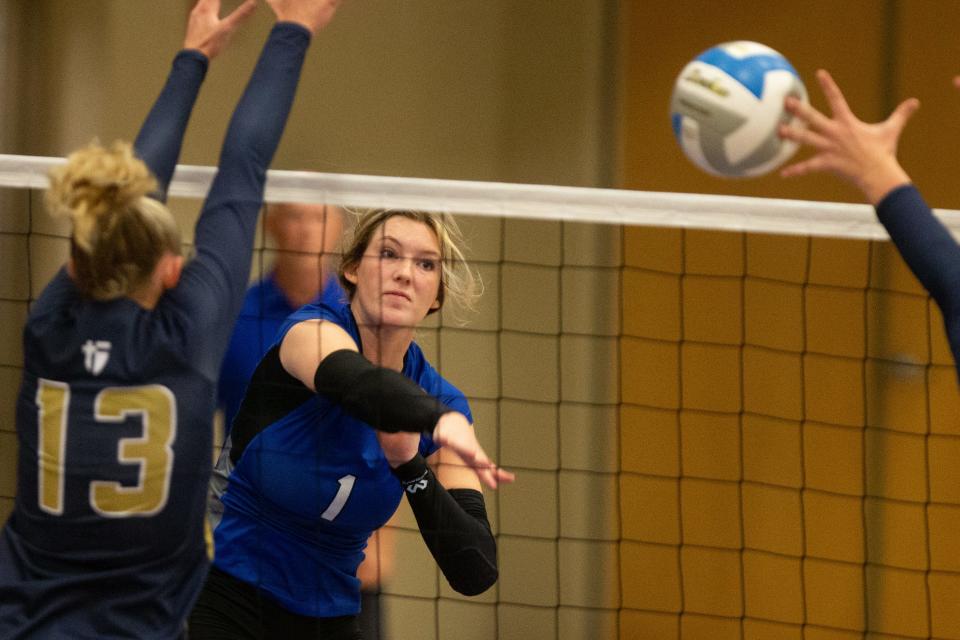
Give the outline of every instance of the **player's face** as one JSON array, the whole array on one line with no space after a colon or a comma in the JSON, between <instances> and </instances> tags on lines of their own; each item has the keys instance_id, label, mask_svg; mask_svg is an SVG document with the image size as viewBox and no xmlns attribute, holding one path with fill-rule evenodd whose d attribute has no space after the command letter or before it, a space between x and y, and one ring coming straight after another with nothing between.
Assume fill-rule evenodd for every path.
<instances>
[{"instance_id":1,"label":"player's face","mask_svg":"<svg viewBox=\"0 0 960 640\"><path fill-rule=\"evenodd\" d=\"M438 296L441 279L440 247L437 236L427 224L401 216L395 216L386 220L374 233L356 271L344 274L356 287L354 306L365 322L372 324L405 327L415 327L431 309L439 307Z\"/></svg>"}]
</instances>

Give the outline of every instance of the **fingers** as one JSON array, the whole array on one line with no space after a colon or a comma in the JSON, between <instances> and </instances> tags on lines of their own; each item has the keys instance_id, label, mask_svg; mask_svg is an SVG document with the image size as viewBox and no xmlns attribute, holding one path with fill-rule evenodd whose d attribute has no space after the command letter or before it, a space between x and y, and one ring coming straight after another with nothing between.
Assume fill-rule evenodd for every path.
<instances>
[{"instance_id":1,"label":"fingers","mask_svg":"<svg viewBox=\"0 0 960 640\"><path fill-rule=\"evenodd\" d=\"M512 483L515 479L515 474L501 468L489 460L485 460L481 465L472 465L481 482L492 489L496 489L500 483Z\"/></svg>"},{"instance_id":2,"label":"fingers","mask_svg":"<svg viewBox=\"0 0 960 640\"><path fill-rule=\"evenodd\" d=\"M458 448L451 444L450 445L458 454L465 465L475 472L482 484L492 489L496 489L500 483L511 483L516 479L514 474L499 467L487 457L486 453L477 445L466 446L462 448Z\"/></svg>"},{"instance_id":3,"label":"fingers","mask_svg":"<svg viewBox=\"0 0 960 640\"><path fill-rule=\"evenodd\" d=\"M897 132L903 129L909 120L920 107L920 102L915 98L910 98L900 103L887 119L886 123L894 127Z\"/></svg>"},{"instance_id":4,"label":"fingers","mask_svg":"<svg viewBox=\"0 0 960 640\"><path fill-rule=\"evenodd\" d=\"M464 416L455 412L451 412L443 415L434 430L433 437L434 442L440 446L447 447L459 456L461 463L474 471L481 483L492 489L496 489L501 482L513 482L515 478L514 474L499 468L495 463L491 461L477 439L473 426L469 424Z\"/></svg>"},{"instance_id":5,"label":"fingers","mask_svg":"<svg viewBox=\"0 0 960 640\"><path fill-rule=\"evenodd\" d=\"M832 77L826 70L821 69L816 72L816 76L833 114L836 116L848 117L853 115L845 98L841 90Z\"/></svg>"},{"instance_id":6,"label":"fingers","mask_svg":"<svg viewBox=\"0 0 960 640\"><path fill-rule=\"evenodd\" d=\"M516 477L514 473L505 470L499 467L496 467L495 471L497 478L499 482L510 483L514 482Z\"/></svg>"},{"instance_id":7,"label":"fingers","mask_svg":"<svg viewBox=\"0 0 960 640\"><path fill-rule=\"evenodd\" d=\"M295 22L307 28L311 33L315 33L324 28L332 19L340 3L339 0L304 0L300 1L284 0L267 0L279 21Z\"/></svg>"},{"instance_id":8,"label":"fingers","mask_svg":"<svg viewBox=\"0 0 960 640\"><path fill-rule=\"evenodd\" d=\"M808 103L801 101L793 96L788 96L784 102L785 110L793 115L809 127L820 130L829 125L830 119Z\"/></svg>"},{"instance_id":9,"label":"fingers","mask_svg":"<svg viewBox=\"0 0 960 640\"><path fill-rule=\"evenodd\" d=\"M198 0L194 7L193 11L197 13L213 13L218 16L220 8L221 0Z\"/></svg>"},{"instance_id":10,"label":"fingers","mask_svg":"<svg viewBox=\"0 0 960 640\"><path fill-rule=\"evenodd\" d=\"M824 149L828 147L830 143L827 138L808 128L804 128L796 127L784 124L778 128L778 133L781 138L786 140L790 140L806 146L810 146L816 149Z\"/></svg>"},{"instance_id":11,"label":"fingers","mask_svg":"<svg viewBox=\"0 0 960 640\"><path fill-rule=\"evenodd\" d=\"M191 12L184 41L184 49L196 49L211 59L217 57L227 44L238 27L247 20L256 8L256 0L246 0L226 17L222 19L218 16L221 8L221 0L199 0Z\"/></svg>"},{"instance_id":12,"label":"fingers","mask_svg":"<svg viewBox=\"0 0 960 640\"><path fill-rule=\"evenodd\" d=\"M226 17L222 21L223 27L230 31L233 31L249 18L255 12L257 5L257 0L247 0ZM219 5L219 0L215 0Z\"/></svg>"},{"instance_id":13,"label":"fingers","mask_svg":"<svg viewBox=\"0 0 960 640\"><path fill-rule=\"evenodd\" d=\"M796 177L821 172L826 170L826 165L824 159L819 156L815 156L806 160L789 165L780 170L780 175L785 178Z\"/></svg>"},{"instance_id":14,"label":"fingers","mask_svg":"<svg viewBox=\"0 0 960 640\"><path fill-rule=\"evenodd\" d=\"M516 479L514 474L496 466L491 463L491 466L479 469L474 469L482 484L492 489L497 489L500 483L511 483Z\"/></svg>"},{"instance_id":15,"label":"fingers","mask_svg":"<svg viewBox=\"0 0 960 640\"><path fill-rule=\"evenodd\" d=\"M498 485L497 479L491 468L486 468L484 469L477 469L475 470L482 484L492 489L496 489Z\"/></svg>"}]
</instances>

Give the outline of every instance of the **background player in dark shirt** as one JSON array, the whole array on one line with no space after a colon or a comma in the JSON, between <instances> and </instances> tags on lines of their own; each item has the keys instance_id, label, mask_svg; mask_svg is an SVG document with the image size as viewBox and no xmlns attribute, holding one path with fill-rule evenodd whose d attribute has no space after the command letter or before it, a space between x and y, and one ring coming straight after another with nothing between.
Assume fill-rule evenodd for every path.
<instances>
[{"instance_id":1,"label":"background player in dark shirt","mask_svg":"<svg viewBox=\"0 0 960 640\"><path fill-rule=\"evenodd\" d=\"M336 0L269 0L278 19L229 125L215 178L196 226L196 258L184 266L176 223L164 205L146 195L158 188L160 201L173 173L187 121L210 57L255 5L247 1L224 21L219 19L220 0L199 0L190 18L184 51L177 56L169 79L135 143L138 161L127 143L105 148L93 145L72 155L66 166L53 172L47 203L73 218L70 259L33 304L24 332L24 374L17 407L19 449L17 502L0 539L0 638L173 638L182 635L185 617L206 576L209 551L204 529L216 377L248 278L252 245L267 170L285 124L311 34L331 19Z\"/></svg>"},{"instance_id":2,"label":"background player in dark shirt","mask_svg":"<svg viewBox=\"0 0 960 640\"><path fill-rule=\"evenodd\" d=\"M819 70L817 77L832 113L830 117L791 98L786 101L786 108L807 125L806 129L781 126L781 136L814 148L815 154L780 171L784 177L799 176L817 172L831 172L855 185L876 209L878 216L908 266L937 303L943 315L947 336L955 362L960 366L960 247L943 224L936 218L896 156L899 138L906 124L920 105L914 97L903 102L881 123L863 123L851 110L837 84L825 70Z\"/></svg>"},{"instance_id":3,"label":"background player in dark shirt","mask_svg":"<svg viewBox=\"0 0 960 640\"><path fill-rule=\"evenodd\" d=\"M218 389L219 403L224 412L224 423L227 430L238 410L250 378L261 358L265 354L277 331L288 316L305 304L317 301L322 293L336 298L344 294L336 283L336 269L345 213L340 208L332 205L299 203L277 203L268 205L264 218L264 228L273 245L275 258L268 273L248 289L221 368Z\"/></svg>"}]
</instances>

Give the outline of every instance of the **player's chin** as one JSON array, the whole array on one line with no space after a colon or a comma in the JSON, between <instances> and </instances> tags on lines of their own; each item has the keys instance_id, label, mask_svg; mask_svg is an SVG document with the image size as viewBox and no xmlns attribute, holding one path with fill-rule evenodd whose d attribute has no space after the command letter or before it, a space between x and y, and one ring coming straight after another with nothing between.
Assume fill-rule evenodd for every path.
<instances>
[{"instance_id":1,"label":"player's chin","mask_svg":"<svg viewBox=\"0 0 960 640\"><path fill-rule=\"evenodd\" d=\"M412 329L417 327L421 318L417 317L416 314L412 313L408 310L388 309L383 309L380 315L380 326L385 328L400 329Z\"/></svg>"}]
</instances>

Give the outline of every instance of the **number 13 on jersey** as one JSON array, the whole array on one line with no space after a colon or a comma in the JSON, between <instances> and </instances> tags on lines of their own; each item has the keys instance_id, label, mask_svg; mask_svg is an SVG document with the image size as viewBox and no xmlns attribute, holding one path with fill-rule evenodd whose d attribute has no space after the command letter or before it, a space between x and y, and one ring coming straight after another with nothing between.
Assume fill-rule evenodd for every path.
<instances>
[{"instance_id":1,"label":"number 13 on jersey","mask_svg":"<svg viewBox=\"0 0 960 640\"><path fill-rule=\"evenodd\" d=\"M120 423L137 416L142 422L142 434L138 437L118 439L116 461L124 465L138 465L137 483L130 487L114 481L92 480L89 484L88 498L91 508L101 516L118 518L154 515L163 509L167 502L174 457L172 446L176 436L176 399L166 386L156 384L134 387L106 387L98 393L94 402L94 421L98 424ZM68 384L39 378L36 399L38 410L38 499L40 508L53 515L62 515L67 464L66 455L70 427L69 422L70 388Z\"/></svg>"}]
</instances>

